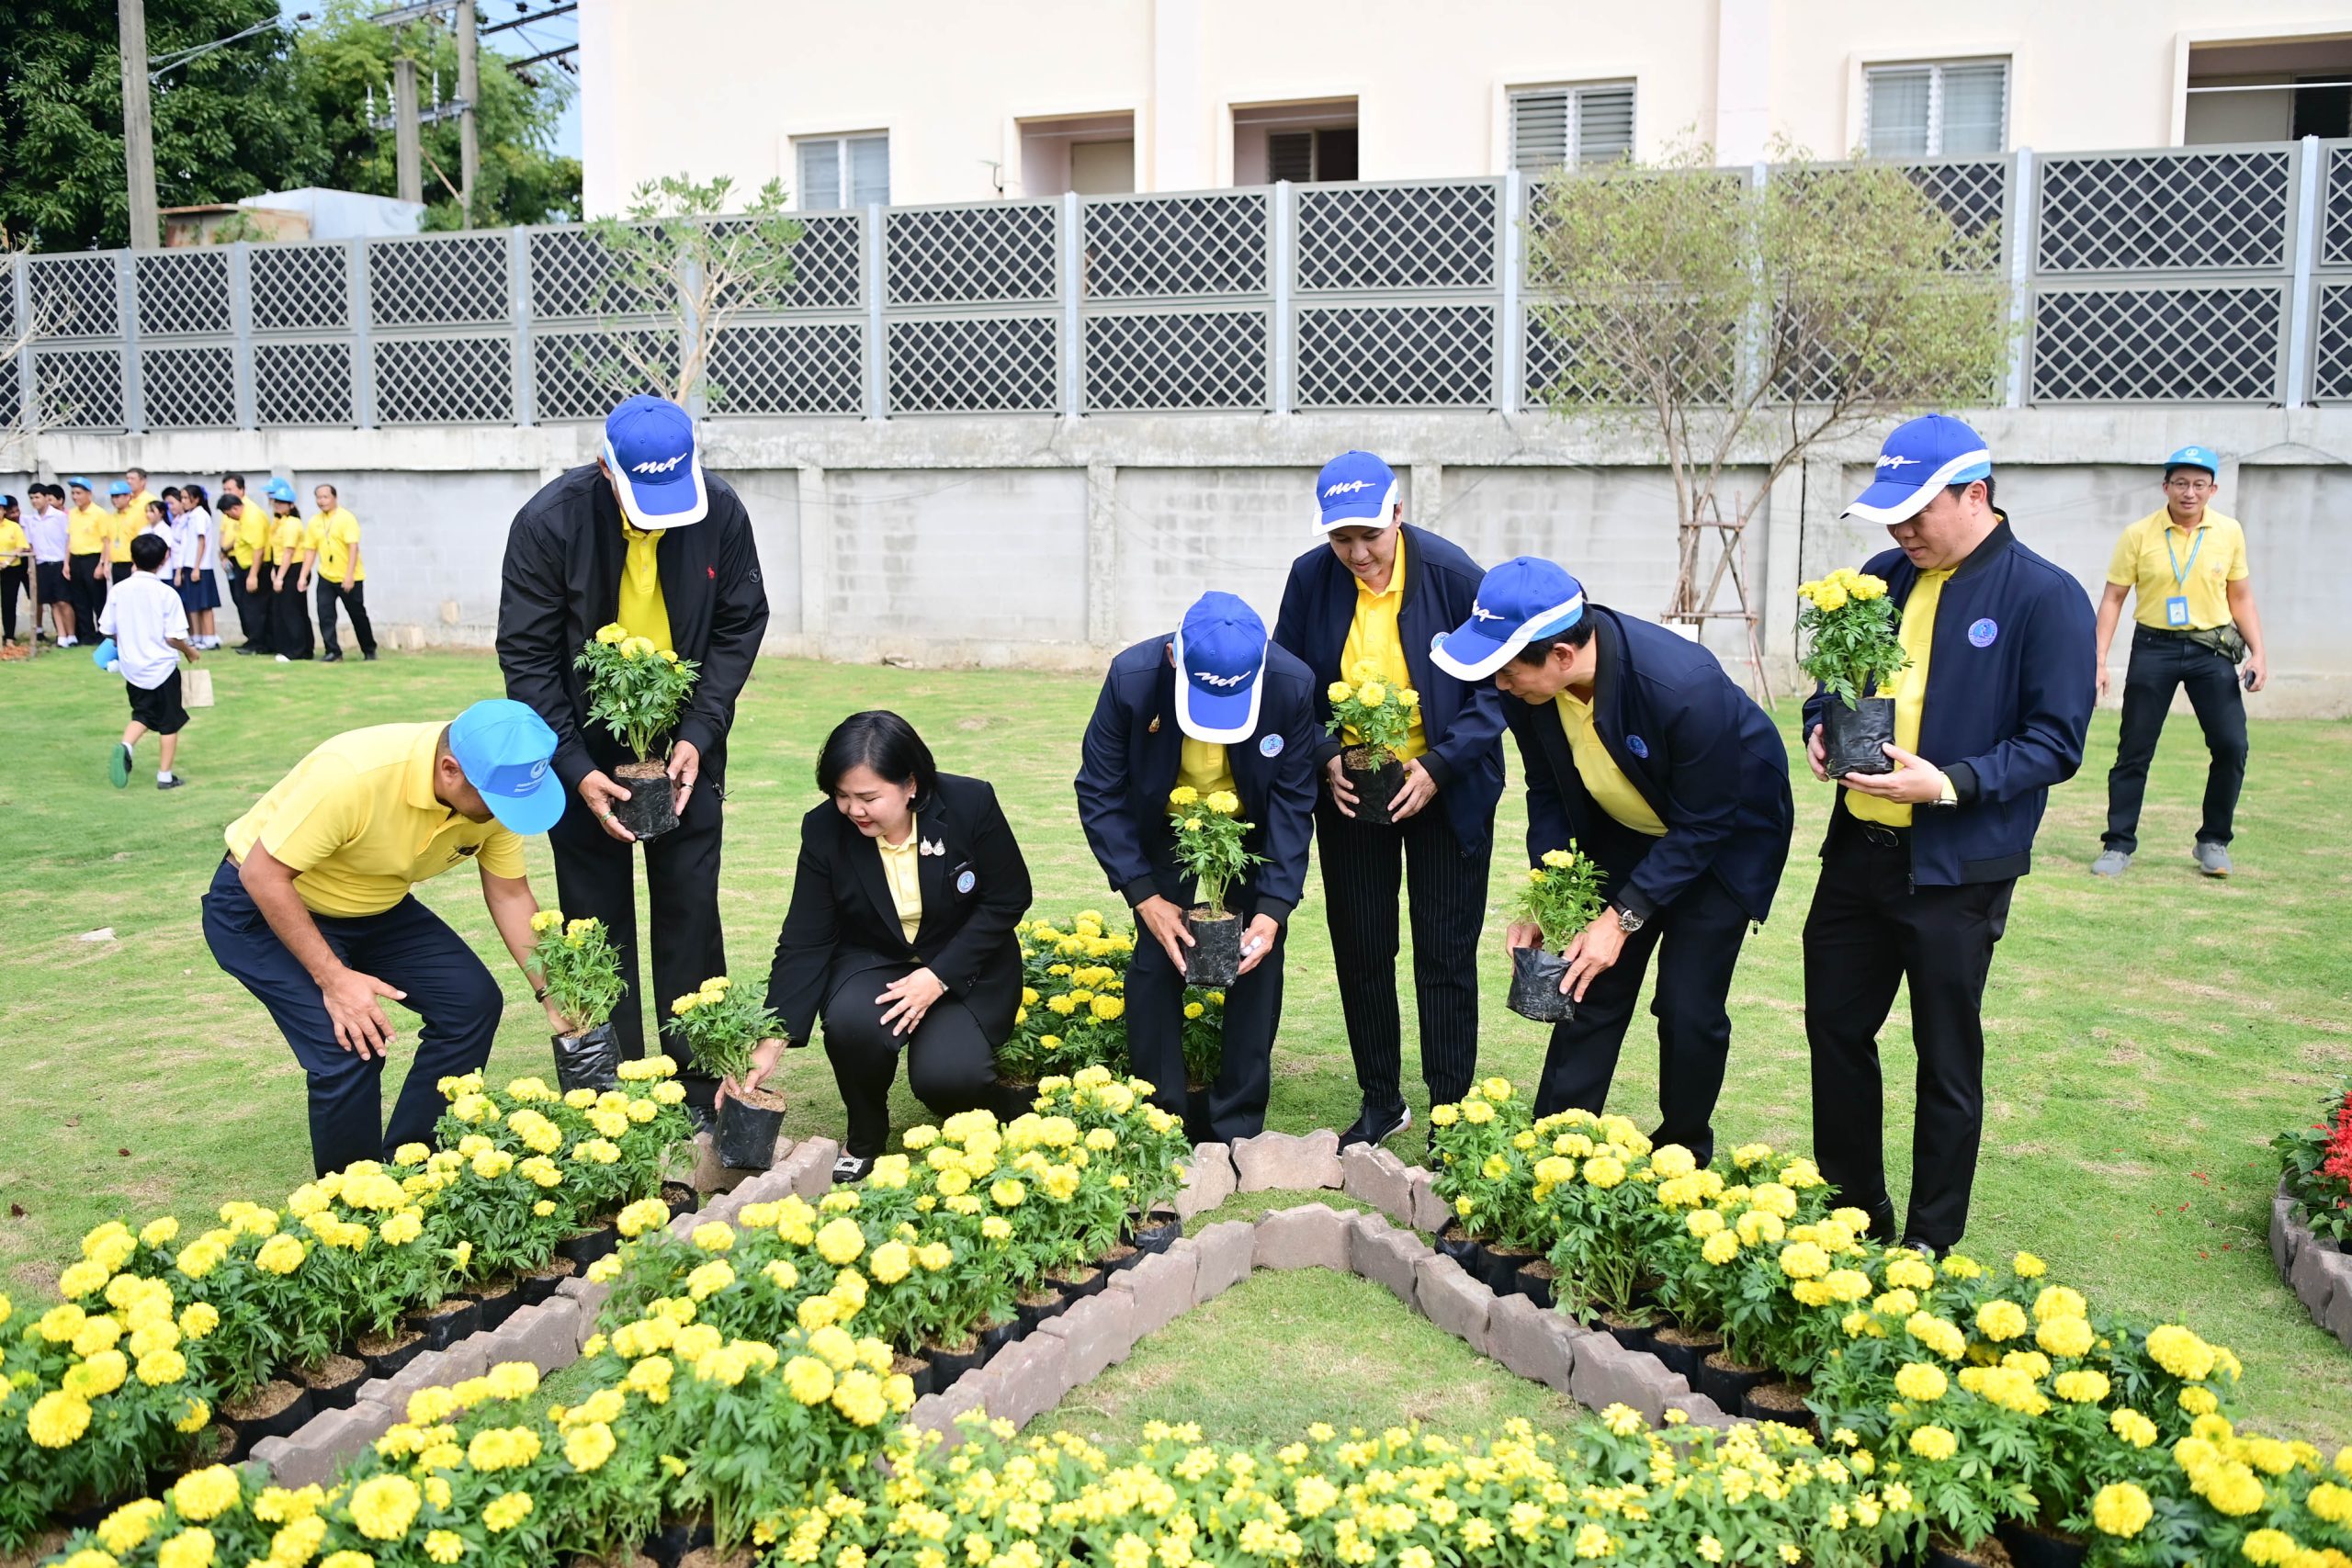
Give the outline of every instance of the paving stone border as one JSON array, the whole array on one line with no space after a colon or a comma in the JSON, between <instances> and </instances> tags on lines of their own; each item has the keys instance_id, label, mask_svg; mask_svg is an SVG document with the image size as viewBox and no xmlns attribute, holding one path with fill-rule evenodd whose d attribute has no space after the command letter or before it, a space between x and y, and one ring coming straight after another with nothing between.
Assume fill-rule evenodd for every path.
<instances>
[{"instance_id":1,"label":"paving stone border","mask_svg":"<svg viewBox=\"0 0 2352 1568\"><path fill-rule=\"evenodd\" d=\"M1322 1268L1360 1276L1516 1375L1542 1382L1593 1411L1622 1402L1655 1424L1679 1409L1694 1423L1729 1427L1741 1418L1724 1412L1659 1360L1517 1294L1500 1295L1434 1249L1429 1238L1451 1215L1424 1168L1408 1166L1384 1148L1337 1149L1337 1134L1326 1130L1302 1136L1280 1134L1196 1148L1175 1207L1186 1218L1211 1212L1235 1192L1301 1186L1345 1192L1373 1212L1341 1212L1314 1201L1269 1212L1259 1220L1216 1223L1114 1275L1103 1290L1077 1303L913 1406L905 1420L944 1440L955 1436L956 1416L975 1408L1021 1426L1056 1408L1069 1393L1125 1359L1141 1340L1263 1270ZM516 1311L503 1325L411 1361L396 1377L365 1382L352 1406L317 1416L294 1433L256 1442L251 1454L288 1487L323 1481L404 1416L408 1397L421 1388L463 1381L503 1361L529 1360L545 1375L576 1359L609 1295L609 1285L567 1279L546 1303ZM728 1171L705 1156L697 1167L697 1188L719 1195L670 1224L684 1238L698 1224L732 1219L744 1205L796 1194L812 1201L828 1191L838 1145L820 1137L779 1149L778 1163L765 1172ZM2335 1302L2352 1319L2352 1257L2314 1247L2346 1267ZM2284 1213L2274 1208L2274 1251Z\"/></svg>"},{"instance_id":2,"label":"paving stone border","mask_svg":"<svg viewBox=\"0 0 2352 1568\"><path fill-rule=\"evenodd\" d=\"M2329 1240L2315 1237L2297 1214L2301 1204L2288 1194L2283 1179L2272 1201L2269 1236L2273 1258L2280 1276L2302 1303L2314 1323L2352 1349L2352 1257Z\"/></svg>"}]
</instances>

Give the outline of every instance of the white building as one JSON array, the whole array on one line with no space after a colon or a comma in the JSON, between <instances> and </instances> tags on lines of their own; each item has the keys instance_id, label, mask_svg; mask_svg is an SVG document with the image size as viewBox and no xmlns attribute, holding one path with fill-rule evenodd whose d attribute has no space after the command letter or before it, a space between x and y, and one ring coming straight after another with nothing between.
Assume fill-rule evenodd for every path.
<instances>
[{"instance_id":1,"label":"white building","mask_svg":"<svg viewBox=\"0 0 2352 1568\"><path fill-rule=\"evenodd\" d=\"M1726 164L1763 158L1778 138L1824 157L1857 148L1894 156L2138 148L2352 134L2352 15L2339 0L1999 0L1954 6L1917 0L1656 0L1633 6L1569 0L872 0L820 8L763 0L582 0L580 12L586 203L592 212L616 211L638 182L679 171L752 186L780 177L801 209L1215 187L1305 180L1457 177L1633 155L1650 160L1687 139L1710 142Z\"/></svg>"}]
</instances>

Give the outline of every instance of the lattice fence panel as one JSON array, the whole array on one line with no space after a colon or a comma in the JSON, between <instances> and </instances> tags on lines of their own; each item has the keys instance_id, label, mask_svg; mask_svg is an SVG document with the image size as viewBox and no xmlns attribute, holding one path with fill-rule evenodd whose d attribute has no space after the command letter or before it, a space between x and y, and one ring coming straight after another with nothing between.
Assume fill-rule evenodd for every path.
<instances>
[{"instance_id":1,"label":"lattice fence panel","mask_svg":"<svg viewBox=\"0 0 2352 1568\"><path fill-rule=\"evenodd\" d=\"M310 331L347 328L350 315L346 247L334 244L308 246L256 245L249 252L253 324L256 331Z\"/></svg>"},{"instance_id":2,"label":"lattice fence panel","mask_svg":"<svg viewBox=\"0 0 2352 1568\"><path fill-rule=\"evenodd\" d=\"M1491 184L1406 186L1347 186L1306 188L1297 194L1297 285L1304 291L1399 288L1492 287L1496 281L1496 222L1498 188Z\"/></svg>"},{"instance_id":3,"label":"lattice fence panel","mask_svg":"<svg viewBox=\"0 0 2352 1568\"><path fill-rule=\"evenodd\" d=\"M1975 161L1908 165L1905 173L1967 235L1998 234L2003 228L2009 164L2001 158Z\"/></svg>"},{"instance_id":4,"label":"lattice fence panel","mask_svg":"<svg viewBox=\"0 0 2352 1568\"><path fill-rule=\"evenodd\" d=\"M141 334L180 334L227 333L232 330L227 253L218 250L183 250L142 254L135 257L138 325Z\"/></svg>"},{"instance_id":5,"label":"lattice fence panel","mask_svg":"<svg viewBox=\"0 0 2352 1568\"><path fill-rule=\"evenodd\" d=\"M1000 203L981 208L925 209L890 212L886 219L886 298L892 305L1023 303L1052 300L1057 295L1057 243L1058 203Z\"/></svg>"},{"instance_id":6,"label":"lattice fence panel","mask_svg":"<svg viewBox=\"0 0 2352 1568\"><path fill-rule=\"evenodd\" d=\"M1085 403L1089 410L1262 410L1267 404L1268 319L1262 309L1225 311L1104 315L1087 318L1082 328L1086 371Z\"/></svg>"},{"instance_id":7,"label":"lattice fence panel","mask_svg":"<svg viewBox=\"0 0 2352 1568\"><path fill-rule=\"evenodd\" d=\"M721 298L727 305L749 310L766 312L799 310L853 310L863 302L861 236L863 218L854 212L799 218L803 232L790 248L794 272L792 286L780 292L749 288L727 291ZM723 231L742 225L720 224Z\"/></svg>"},{"instance_id":8,"label":"lattice fence panel","mask_svg":"<svg viewBox=\"0 0 2352 1568\"><path fill-rule=\"evenodd\" d=\"M44 338L82 337L117 337L122 333L122 315L118 277L113 255L101 254L32 257L27 259L28 295L33 331Z\"/></svg>"},{"instance_id":9,"label":"lattice fence panel","mask_svg":"<svg viewBox=\"0 0 2352 1568\"><path fill-rule=\"evenodd\" d=\"M671 328L650 328L613 332L534 333L531 344L537 416L539 421L602 420L620 400L650 385L664 392L674 388L678 365L678 333ZM647 376L648 365L659 372L658 379Z\"/></svg>"},{"instance_id":10,"label":"lattice fence panel","mask_svg":"<svg viewBox=\"0 0 2352 1568\"><path fill-rule=\"evenodd\" d=\"M468 236L372 241L368 247L370 321L379 326L483 324L511 320L508 253L505 239L495 235Z\"/></svg>"},{"instance_id":11,"label":"lattice fence panel","mask_svg":"<svg viewBox=\"0 0 2352 1568\"><path fill-rule=\"evenodd\" d=\"M514 419L511 339L504 337L455 337L378 340L373 344L377 420L379 424L445 423L511 423Z\"/></svg>"},{"instance_id":12,"label":"lattice fence panel","mask_svg":"<svg viewBox=\"0 0 2352 1568\"><path fill-rule=\"evenodd\" d=\"M532 232L527 254L534 320L576 320L612 316L673 313L676 308L673 295L639 290L621 281L619 259L589 230L565 229Z\"/></svg>"},{"instance_id":13,"label":"lattice fence panel","mask_svg":"<svg viewBox=\"0 0 2352 1568\"><path fill-rule=\"evenodd\" d=\"M2329 266L2352 265L2352 146L2333 148L2328 153L2325 168L2325 204L2323 231L2322 265Z\"/></svg>"},{"instance_id":14,"label":"lattice fence panel","mask_svg":"<svg viewBox=\"0 0 2352 1568\"><path fill-rule=\"evenodd\" d=\"M2314 344L2313 400L2324 401L2352 401L2352 282L2324 286L2320 294Z\"/></svg>"},{"instance_id":15,"label":"lattice fence panel","mask_svg":"<svg viewBox=\"0 0 2352 1568\"><path fill-rule=\"evenodd\" d=\"M1492 398L1496 310L1488 305L1474 304L1301 309L1297 318L1296 404L1303 408L1358 408L1487 406Z\"/></svg>"},{"instance_id":16,"label":"lattice fence panel","mask_svg":"<svg viewBox=\"0 0 2352 1568\"><path fill-rule=\"evenodd\" d=\"M888 400L892 412L1050 412L1057 408L1058 321L1050 317L1002 317L973 319L921 319L888 323Z\"/></svg>"},{"instance_id":17,"label":"lattice fence panel","mask_svg":"<svg viewBox=\"0 0 2352 1568\"><path fill-rule=\"evenodd\" d=\"M2142 290L2043 291L2037 299L2033 332L2033 401L2272 401L2278 393L2278 357L2283 294L2277 287L2218 287Z\"/></svg>"},{"instance_id":18,"label":"lattice fence panel","mask_svg":"<svg viewBox=\"0 0 2352 1568\"><path fill-rule=\"evenodd\" d=\"M0 345L17 342L17 329L16 294L13 278L6 266L0 266Z\"/></svg>"},{"instance_id":19,"label":"lattice fence panel","mask_svg":"<svg viewBox=\"0 0 2352 1568\"><path fill-rule=\"evenodd\" d=\"M709 381L709 405L713 414L858 414L863 411L865 326L855 322L732 325L721 330L712 349Z\"/></svg>"},{"instance_id":20,"label":"lattice fence panel","mask_svg":"<svg viewBox=\"0 0 2352 1568\"><path fill-rule=\"evenodd\" d=\"M1580 349L1554 333L1541 307L1529 307L1524 312L1523 373L1521 392L1524 407L1547 407L1555 380L1571 404L1600 404L1617 399L1628 378L1604 374L1596 349ZM1704 405L1719 406L1728 401L1737 364L1736 343L1728 332L1686 329L1676 347L1687 399Z\"/></svg>"},{"instance_id":21,"label":"lattice fence panel","mask_svg":"<svg viewBox=\"0 0 2352 1568\"><path fill-rule=\"evenodd\" d=\"M1084 204L1082 266L1086 298L1133 299L1266 292L1270 288L1268 254L1269 197L1262 192L1225 195L1106 199Z\"/></svg>"},{"instance_id":22,"label":"lattice fence panel","mask_svg":"<svg viewBox=\"0 0 2352 1568\"><path fill-rule=\"evenodd\" d=\"M233 350L228 345L141 346L141 353L142 406L145 423L149 429L233 427L236 423Z\"/></svg>"},{"instance_id":23,"label":"lattice fence panel","mask_svg":"<svg viewBox=\"0 0 2352 1568\"><path fill-rule=\"evenodd\" d=\"M264 426L310 425L349 426L357 423L354 407L352 344L345 343L264 343L254 345L254 389L257 423Z\"/></svg>"},{"instance_id":24,"label":"lattice fence panel","mask_svg":"<svg viewBox=\"0 0 2352 1568\"><path fill-rule=\"evenodd\" d=\"M114 347L35 351L34 368L38 408L42 424L63 429L118 430L125 428L121 355Z\"/></svg>"},{"instance_id":25,"label":"lattice fence panel","mask_svg":"<svg viewBox=\"0 0 2352 1568\"><path fill-rule=\"evenodd\" d=\"M2278 268L2285 264L2290 158L2285 150L2227 152L2047 158L2041 165L2037 269L2044 273L2132 269Z\"/></svg>"}]
</instances>

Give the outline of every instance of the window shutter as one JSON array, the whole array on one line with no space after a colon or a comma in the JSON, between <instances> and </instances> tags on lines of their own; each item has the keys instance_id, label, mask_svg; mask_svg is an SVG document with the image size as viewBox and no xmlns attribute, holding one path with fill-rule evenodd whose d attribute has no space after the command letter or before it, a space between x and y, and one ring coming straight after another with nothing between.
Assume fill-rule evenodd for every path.
<instances>
[{"instance_id":1,"label":"window shutter","mask_svg":"<svg viewBox=\"0 0 2352 1568\"><path fill-rule=\"evenodd\" d=\"M1314 136L1311 131L1271 132L1268 136L1269 177L1272 181L1308 182L1314 178L1313 157Z\"/></svg>"},{"instance_id":2,"label":"window shutter","mask_svg":"<svg viewBox=\"0 0 2352 1568\"><path fill-rule=\"evenodd\" d=\"M1865 147L1872 157L1917 157L1928 154L1932 77L1930 67L1870 71L1866 98Z\"/></svg>"},{"instance_id":3,"label":"window shutter","mask_svg":"<svg viewBox=\"0 0 2352 1568\"><path fill-rule=\"evenodd\" d=\"M1581 89L1577 93L1577 162L1581 164L1609 163L1630 157L1633 152L1634 89L1631 85Z\"/></svg>"},{"instance_id":4,"label":"window shutter","mask_svg":"<svg viewBox=\"0 0 2352 1568\"><path fill-rule=\"evenodd\" d=\"M889 180L888 141L887 135L850 139L848 144L853 204L861 207L870 204L888 205L890 199Z\"/></svg>"},{"instance_id":5,"label":"window shutter","mask_svg":"<svg viewBox=\"0 0 2352 1568\"><path fill-rule=\"evenodd\" d=\"M805 140L797 144L799 179L798 206L801 210L828 210L842 208L840 142L836 139Z\"/></svg>"},{"instance_id":6,"label":"window shutter","mask_svg":"<svg viewBox=\"0 0 2352 1568\"><path fill-rule=\"evenodd\" d=\"M1941 67L1941 133L1937 150L1942 154L1955 156L2000 152L2005 143L2007 62L1995 62Z\"/></svg>"},{"instance_id":7,"label":"window shutter","mask_svg":"<svg viewBox=\"0 0 2352 1568\"><path fill-rule=\"evenodd\" d=\"M1541 175L1566 164L1568 154L1568 93L1562 91L1519 94L1512 98L1512 138L1511 159L1513 167L1524 174Z\"/></svg>"}]
</instances>

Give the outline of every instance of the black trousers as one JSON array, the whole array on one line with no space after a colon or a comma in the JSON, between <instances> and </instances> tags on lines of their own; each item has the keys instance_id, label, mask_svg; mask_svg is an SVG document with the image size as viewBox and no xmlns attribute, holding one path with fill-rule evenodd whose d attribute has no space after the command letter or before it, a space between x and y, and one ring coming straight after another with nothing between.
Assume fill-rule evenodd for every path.
<instances>
[{"instance_id":1,"label":"black trousers","mask_svg":"<svg viewBox=\"0 0 2352 1568\"><path fill-rule=\"evenodd\" d=\"M0 637L13 641L17 634L18 598L27 592L29 573L26 563L20 561L0 568Z\"/></svg>"},{"instance_id":2,"label":"black trousers","mask_svg":"<svg viewBox=\"0 0 2352 1568\"><path fill-rule=\"evenodd\" d=\"M487 1062L504 1002L501 987L466 942L412 895L381 914L364 918L312 917L327 944L343 961L406 992L401 1004L423 1018L403 1087L388 1124L380 1121L383 1057L365 1061L339 1044L317 984L288 951L245 892L235 866L224 858L202 902L202 928L216 962L266 1006L308 1077L310 1130L316 1172L321 1176L361 1159L390 1159L401 1143L430 1144L444 1101L435 1085L444 1077L474 1071Z\"/></svg>"},{"instance_id":3,"label":"black trousers","mask_svg":"<svg viewBox=\"0 0 2352 1568\"><path fill-rule=\"evenodd\" d=\"M2197 841L2227 845L2233 839L2234 809L2241 791L2249 749L2244 703L2235 666L2221 654L2185 637L2135 625L2126 678L2117 758L2109 774L2109 819L2102 840L2108 848L2133 852L2148 773L2177 688L2185 686L2211 756Z\"/></svg>"},{"instance_id":4,"label":"black trousers","mask_svg":"<svg viewBox=\"0 0 2352 1568\"><path fill-rule=\"evenodd\" d=\"M261 602L258 595L249 595L245 587L245 571L232 563L225 571L227 589L231 602L236 612L239 627L244 638L244 646L262 649L266 647L266 634L264 616L257 606Z\"/></svg>"},{"instance_id":5,"label":"black trousers","mask_svg":"<svg viewBox=\"0 0 2352 1568\"><path fill-rule=\"evenodd\" d=\"M1403 892L1409 886L1414 981L1422 1075L1431 1104L1454 1103L1468 1092L1477 1069L1477 945L1485 917L1490 855L1465 856L1453 827L1435 802L1399 826L1370 825L1344 816L1326 796L1316 811L1317 839L1338 984L1363 1103L1387 1111L1401 1108L1401 1028L1396 971Z\"/></svg>"},{"instance_id":6,"label":"black trousers","mask_svg":"<svg viewBox=\"0 0 2352 1568\"><path fill-rule=\"evenodd\" d=\"M364 583L354 583L345 588L320 575L313 584L320 637L326 655L339 656L341 651L337 635L336 608L339 603L348 613L356 640L363 656L374 656L377 646L364 602Z\"/></svg>"},{"instance_id":7,"label":"black trousers","mask_svg":"<svg viewBox=\"0 0 2352 1568\"><path fill-rule=\"evenodd\" d=\"M718 896L722 839L721 769L707 758L679 826L642 845L651 923L651 978L657 1022L668 1017L669 1002L727 971ZM635 888L639 847L609 838L574 791L548 839L556 871L559 902L567 918L600 918L616 947L626 990L609 1021L620 1055L634 1059L647 1054ZM666 1048L680 1064L690 1103L709 1109L717 1078L697 1066L683 1043L673 1041Z\"/></svg>"},{"instance_id":8,"label":"black trousers","mask_svg":"<svg viewBox=\"0 0 2352 1568\"><path fill-rule=\"evenodd\" d=\"M1980 1008L1995 947L2004 931L2015 879L1912 889L1908 833L1863 825L1839 805L1804 933L1804 1016L1810 1051L1814 1145L1820 1170L1849 1203L1871 1213L1875 1235L1895 1236L1884 1168L1883 1079L1877 1040L1900 983L1908 982L1917 1061L1911 1192L1902 1235L1943 1249L1957 1245L1964 1232L1982 1128L1984 1043Z\"/></svg>"},{"instance_id":9,"label":"black trousers","mask_svg":"<svg viewBox=\"0 0 2352 1568\"><path fill-rule=\"evenodd\" d=\"M108 570L110 584L125 581L132 575L135 570L134 564L128 560L118 560L109 562Z\"/></svg>"},{"instance_id":10,"label":"black trousers","mask_svg":"<svg viewBox=\"0 0 2352 1568\"><path fill-rule=\"evenodd\" d=\"M1220 1068L1206 1095L1203 1115L1188 1119L1187 1134L1194 1141L1227 1142L1262 1133L1270 1091L1271 1053L1280 1019L1286 930L1278 933L1271 951L1255 968L1226 989ZM1153 1084L1152 1102L1181 1117L1188 1111L1187 1078L1182 1052L1182 998L1187 983L1157 941L1142 931L1125 978L1130 1064L1133 1073ZM1246 893L1229 902L1246 925L1255 900Z\"/></svg>"},{"instance_id":11,"label":"black trousers","mask_svg":"<svg viewBox=\"0 0 2352 1568\"><path fill-rule=\"evenodd\" d=\"M901 1046L905 1049L910 1089L936 1118L983 1108L1007 1122L1030 1109L1034 1095L1007 1088L997 1081L994 1045L967 1005L953 996L943 996L909 1036L895 1036L881 1019L886 1009L873 1000L888 986L914 972L914 964L862 968L838 979L821 1011L824 1047L832 1066L846 1111L846 1153L865 1160L884 1153L889 1132L888 1096Z\"/></svg>"},{"instance_id":12,"label":"black trousers","mask_svg":"<svg viewBox=\"0 0 2352 1568\"><path fill-rule=\"evenodd\" d=\"M270 652L292 660L309 660L313 655L312 636L308 606L299 581L299 570L288 568L282 585L273 588L266 573L262 580L263 589L268 599L267 620L270 637Z\"/></svg>"},{"instance_id":13,"label":"black trousers","mask_svg":"<svg viewBox=\"0 0 2352 1568\"><path fill-rule=\"evenodd\" d=\"M1534 1108L1539 1118L1574 1108L1599 1114L1604 1109L1623 1041L1653 951L1658 955L1658 975L1650 1010L1657 1021L1660 1119L1653 1142L1685 1145L1702 1165L1713 1157L1712 1118L1725 1073L1731 1033L1726 998L1747 928L1748 918L1720 881L1704 875L1625 941L1617 963L1591 980L1571 1020L1554 1025Z\"/></svg>"},{"instance_id":14,"label":"black trousers","mask_svg":"<svg viewBox=\"0 0 2352 1568\"><path fill-rule=\"evenodd\" d=\"M74 554L69 557L69 594L75 616L75 633L78 640L95 645L101 637L97 628L110 586L103 553Z\"/></svg>"}]
</instances>

